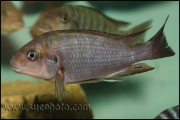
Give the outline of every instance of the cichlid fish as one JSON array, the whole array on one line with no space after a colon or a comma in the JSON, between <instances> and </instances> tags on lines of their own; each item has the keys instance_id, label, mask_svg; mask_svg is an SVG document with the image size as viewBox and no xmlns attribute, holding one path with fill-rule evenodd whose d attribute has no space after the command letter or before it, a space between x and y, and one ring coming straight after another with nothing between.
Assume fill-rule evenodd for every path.
<instances>
[{"instance_id":1,"label":"cichlid fish","mask_svg":"<svg viewBox=\"0 0 180 120\"><path fill-rule=\"evenodd\" d=\"M125 27L126 27L131 24L129 22L119 21L114 20L97 11L94 9L87 7L83 6L79 6L63 5L65 6L60 5L58 6L52 7L43 12L39 19L38 20L32 28L30 32L33 37L36 37L46 32L58 30L66 30L75 29L77 30L82 29L93 30L110 33L115 34L129 34L138 32L148 28L150 26L151 22L151 20L148 21L131 29L127 31L123 31L119 29Z\"/></svg>"},{"instance_id":2,"label":"cichlid fish","mask_svg":"<svg viewBox=\"0 0 180 120\"><path fill-rule=\"evenodd\" d=\"M163 111L153 119L179 119L179 105L176 106L172 107L167 109Z\"/></svg>"},{"instance_id":3,"label":"cichlid fish","mask_svg":"<svg viewBox=\"0 0 180 120\"><path fill-rule=\"evenodd\" d=\"M1 34L3 35L7 35L17 30L21 29L24 25L22 18L22 12L15 7L11 2L7 1L1 1Z\"/></svg>"},{"instance_id":4,"label":"cichlid fish","mask_svg":"<svg viewBox=\"0 0 180 120\"><path fill-rule=\"evenodd\" d=\"M102 80L102 78L114 78L119 76L123 76L133 74L133 72L125 72L129 70L132 64L144 60L148 60L162 58L172 56L176 54L168 45L165 35L164 36L163 31L166 21L161 29L148 41L144 43L140 44L132 44L134 39L138 36L144 33L147 29L143 31L136 33L128 35L117 35L94 31L88 30L61 30L53 31L45 33L34 39L25 45L16 52L12 57L10 61L10 65L15 72L39 78L50 81L55 81L55 89L56 97L61 100L65 91L64 84L67 83L75 83L79 82L83 83L92 82L98 82Z\"/></svg>"}]
</instances>

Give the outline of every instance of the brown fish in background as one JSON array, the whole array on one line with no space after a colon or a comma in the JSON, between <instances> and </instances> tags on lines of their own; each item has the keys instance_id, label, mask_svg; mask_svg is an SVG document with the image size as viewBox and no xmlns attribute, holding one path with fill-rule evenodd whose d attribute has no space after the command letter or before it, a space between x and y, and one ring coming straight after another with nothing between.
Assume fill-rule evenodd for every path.
<instances>
[{"instance_id":1,"label":"brown fish in background","mask_svg":"<svg viewBox=\"0 0 180 120\"><path fill-rule=\"evenodd\" d=\"M1 1L1 34L3 35L7 35L17 30L21 29L24 25L22 18L22 12L15 7L11 2L7 1Z\"/></svg>"},{"instance_id":2,"label":"brown fish in background","mask_svg":"<svg viewBox=\"0 0 180 120\"><path fill-rule=\"evenodd\" d=\"M67 83L75 83L79 82L83 83L92 82L97 82L101 81L105 78L112 78L125 75L123 71L135 63L144 60L148 60L162 58L171 56L175 55L174 51L169 47L163 32L166 21L161 29L148 41L144 43L140 44L132 44L135 38L143 34L146 30L136 33L128 35L117 35L94 31L88 30L63 30L53 31L45 33L34 39L25 45L16 52L12 57L10 61L10 65L15 72L28 75L50 81L55 81L55 89L56 97L61 100L65 91L64 84ZM130 73L128 71L127 75Z\"/></svg>"},{"instance_id":3,"label":"brown fish in background","mask_svg":"<svg viewBox=\"0 0 180 120\"><path fill-rule=\"evenodd\" d=\"M167 109L163 111L153 119L179 119L179 105L176 106L172 107Z\"/></svg>"},{"instance_id":4,"label":"brown fish in background","mask_svg":"<svg viewBox=\"0 0 180 120\"><path fill-rule=\"evenodd\" d=\"M119 29L125 27L126 27L131 24L129 22L119 21L114 20L91 8L83 6L77 6L67 5L63 5L65 6L53 7L52 7L43 12L39 19L38 20L32 28L30 32L31 34L34 38L46 32L58 30L64 30L77 29L75 30L84 29L93 30L110 33L115 34L130 34L141 31L150 27L151 21L152 20L150 20L131 29L127 31L123 31Z\"/></svg>"}]
</instances>

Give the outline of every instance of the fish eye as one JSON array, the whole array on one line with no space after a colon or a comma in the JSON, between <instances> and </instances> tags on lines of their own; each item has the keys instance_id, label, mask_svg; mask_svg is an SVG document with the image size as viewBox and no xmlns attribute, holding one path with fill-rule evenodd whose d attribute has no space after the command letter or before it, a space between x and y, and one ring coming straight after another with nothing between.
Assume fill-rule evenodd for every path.
<instances>
[{"instance_id":1,"label":"fish eye","mask_svg":"<svg viewBox=\"0 0 180 120\"><path fill-rule=\"evenodd\" d=\"M51 59L55 62L57 63L58 61L57 57L55 56L54 55Z\"/></svg>"},{"instance_id":2,"label":"fish eye","mask_svg":"<svg viewBox=\"0 0 180 120\"><path fill-rule=\"evenodd\" d=\"M68 16L66 14L62 14L60 17L60 21L64 23L66 23L68 20Z\"/></svg>"},{"instance_id":3,"label":"fish eye","mask_svg":"<svg viewBox=\"0 0 180 120\"><path fill-rule=\"evenodd\" d=\"M28 50L27 56L30 61L38 60L37 59L38 57L38 53L35 51L34 50L30 50L29 52Z\"/></svg>"}]
</instances>

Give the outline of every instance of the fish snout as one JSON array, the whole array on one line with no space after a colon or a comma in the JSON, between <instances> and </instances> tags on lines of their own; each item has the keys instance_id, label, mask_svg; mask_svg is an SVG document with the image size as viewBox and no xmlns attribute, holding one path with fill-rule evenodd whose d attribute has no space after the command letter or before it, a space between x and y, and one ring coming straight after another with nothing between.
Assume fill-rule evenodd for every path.
<instances>
[{"instance_id":1,"label":"fish snout","mask_svg":"<svg viewBox=\"0 0 180 120\"><path fill-rule=\"evenodd\" d=\"M15 72L19 72L22 71L21 64L22 62L18 60L18 57L14 55L13 55L11 59L10 60L10 66Z\"/></svg>"}]
</instances>

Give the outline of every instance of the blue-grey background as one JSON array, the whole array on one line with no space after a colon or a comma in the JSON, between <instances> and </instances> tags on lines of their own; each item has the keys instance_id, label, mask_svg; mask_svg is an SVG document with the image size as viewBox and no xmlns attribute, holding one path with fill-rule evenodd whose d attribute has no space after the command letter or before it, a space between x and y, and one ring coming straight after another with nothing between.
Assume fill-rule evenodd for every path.
<instances>
[{"instance_id":1,"label":"blue-grey background","mask_svg":"<svg viewBox=\"0 0 180 120\"><path fill-rule=\"evenodd\" d=\"M166 108L174 106L179 104L179 1L169 2L119 2L93 2L81 1L79 2L67 2L67 4L82 5L92 7L103 13L108 16L114 19L119 20L127 21L132 23L132 27L148 20L151 19L153 20L152 25L153 27L146 32L146 41L152 37L161 27L164 23L167 16L169 15L169 18L167 22L164 30L168 43L175 52L175 56L161 59L143 61L156 68L154 70L144 73L136 75L119 78L124 82L109 83L105 82L86 84L81 85L85 91L90 105L93 113L94 118L153 118ZM41 13L40 11L35 14L24 14L23 19L25 23L25 27L22 29L6 37L1 37L1 82L8 81L22 80L35 81L43 81L43 80L20 74L13 72L9 65L9 60L13 53L21 47L32 39L29 32L30 28L36 21ZM18 1L12 1L20 10L22 7L22 2Z\"/></svg>"}]
</instances>

